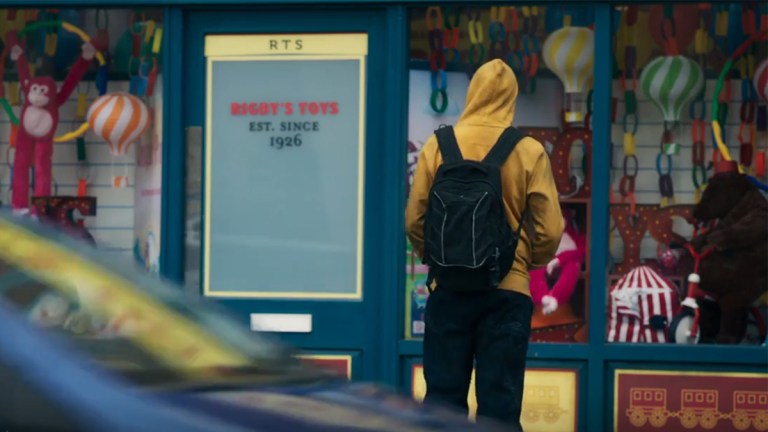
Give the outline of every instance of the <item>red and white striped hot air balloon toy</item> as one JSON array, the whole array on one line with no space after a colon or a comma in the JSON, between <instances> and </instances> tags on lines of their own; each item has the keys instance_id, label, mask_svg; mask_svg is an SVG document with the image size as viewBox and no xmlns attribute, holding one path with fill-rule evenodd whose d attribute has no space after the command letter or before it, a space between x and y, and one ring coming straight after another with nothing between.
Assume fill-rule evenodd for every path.
<instances>
[{"instance_id":1,"label":"red and white striped hot air balloon toy","mask_svg":"<svg viewBox=\"0 0 768 432\"><path fill-rule=\"evenodd\" d=\"M105 94L96 99L91 106L87 114L88 123L95 134L107 141L114 162L114 157L126 156L131 145L144 134L150 124L149 110L143 102L137 97L125 92L114 92ZM128 175L113 176L113 187L119 188L127 186L128 180Z\"/></svg>"}]
</instances>

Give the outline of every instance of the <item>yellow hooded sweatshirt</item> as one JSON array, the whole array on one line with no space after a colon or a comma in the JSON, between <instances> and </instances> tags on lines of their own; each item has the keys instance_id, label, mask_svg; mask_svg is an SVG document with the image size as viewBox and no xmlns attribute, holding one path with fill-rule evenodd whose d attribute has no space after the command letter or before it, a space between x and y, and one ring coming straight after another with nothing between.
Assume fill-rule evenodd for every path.
<instances>
[{"instance_id":1,"label":"yellow hooded sweatshirt","mask_svg":"<svg viewBox=\"0 0 768 432\"><path fill-rule=\"evenodd\" d=\"M500 288L519 292L530 296L528 269L545 267L556 253L564 227L558 196L548 156L542 144L533 138L527 137L519 142L502 167L502 185L507 217L513 230L519 226L524 208L527 203L535 237L530 239L530 230L523 228L513 268L500 284ZM464 112L454 127L457 140L463 157L470 160L482 160L497 141L504 129L512 124L518 92L518 84L514 73L508 65L497 59L489 62L480 67L474 75L469 85ZM420 154L406 210L406 232L417 255L423 258L424 246L423 222L429 194L435 174L442 160L434 134L424 145Z\"/></svg>"}]
</instances>

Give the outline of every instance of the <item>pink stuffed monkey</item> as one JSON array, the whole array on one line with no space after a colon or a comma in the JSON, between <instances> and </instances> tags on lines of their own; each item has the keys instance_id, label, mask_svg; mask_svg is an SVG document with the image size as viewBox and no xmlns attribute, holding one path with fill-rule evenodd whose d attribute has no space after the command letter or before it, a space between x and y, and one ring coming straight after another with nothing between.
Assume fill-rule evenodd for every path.
<instances>
[{"instance_id":1,"label":"pink stuffed monkey","mask_svg":"<svg viewBox=\"0 0 768 432\"><path fill-rule=\"evenodd\" d=\"M12 207L15 212L22 213L28 211L29 203L29 166L35 165L35 196L48 196L51 191L53 142L59 119L59 109L67 100L87 71L89 65L95 54L95 48L89 43L84 43L82 50L82 55L75 63L58 91L56 83L51 77L31 77L28 64L21 46L17 44L13 45L10 56L12 61L15 61L24 96L24 103L21 112L14 163L12 194Z\"/></svg>"},{"instance_id":2,"label":"pink stuffed monkey","mask_svg":"<svg viewBox=\"0 0 768 432\"><path fill-rule=\"evenodd\" d=\"M542 306L542 312L547 315L555 311L562 304L568 301L575 290L578 281L585 255L586 243L585 235L579 231L574 222L566 215L565 220L565 229L555 257L545 268L530 270L530 290L534 304ZM559 275L554 286L550 289L547 279L559 269Z\"/></svg>"}]
</instances>

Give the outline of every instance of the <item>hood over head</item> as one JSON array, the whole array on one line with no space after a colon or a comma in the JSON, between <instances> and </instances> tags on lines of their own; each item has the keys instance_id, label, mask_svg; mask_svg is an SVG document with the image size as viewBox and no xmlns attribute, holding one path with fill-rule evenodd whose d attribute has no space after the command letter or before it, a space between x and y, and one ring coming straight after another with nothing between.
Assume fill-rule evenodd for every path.
<instances>
[{"instance_id":1,"label":"hood over head","mask_svg":"<svg viewBox=\"0 0 768 432\"><path fill-rule=\"evenodd\" d=\"M518 85L516 77L512 69L504 62L497 58L482 65L475 73L470 82L467 94L465 108L457 124L473 124L496 125L506 127L511 125L514 117L516 101L518 94Z\"/></svg>"}]
</instances>

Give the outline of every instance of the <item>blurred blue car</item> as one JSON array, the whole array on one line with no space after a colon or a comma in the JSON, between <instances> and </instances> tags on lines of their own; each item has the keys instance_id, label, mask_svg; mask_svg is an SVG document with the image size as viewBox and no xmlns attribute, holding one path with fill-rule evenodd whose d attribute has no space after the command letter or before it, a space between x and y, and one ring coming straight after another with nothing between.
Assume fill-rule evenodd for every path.
<instances>
[{"instance_id":1,"label":"blurred blue car","mask_svg":"<svg viewBox=\"0 0 768 432\"><path fill-rule=\"evenodd\" d=\"M266 335L255 334L212 305L184 295L181 290L129 265L119 267L99 256L99 251L40 223L0 215L0 431L298 431L436 431L497 430L497 425L478 425L467 422L466 415L422 405L405 397L370 384L352 383L301 363L291 350Z\"/></svg>"}]
</instances>

